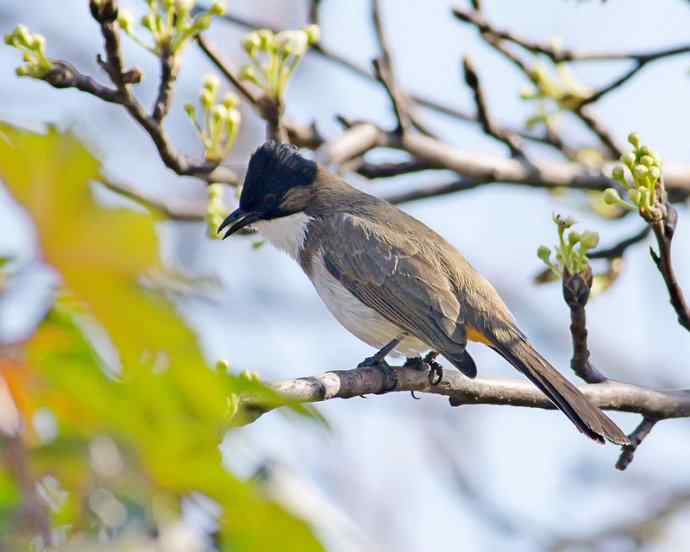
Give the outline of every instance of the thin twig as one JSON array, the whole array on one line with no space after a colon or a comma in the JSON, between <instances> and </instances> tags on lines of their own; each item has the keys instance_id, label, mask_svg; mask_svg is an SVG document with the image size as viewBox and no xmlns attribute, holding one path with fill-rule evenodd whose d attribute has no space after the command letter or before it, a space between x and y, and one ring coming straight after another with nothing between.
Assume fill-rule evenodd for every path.
<instances>
[{"instance_id":1,"label":"thin twig","mask_svg":"<svg viewBox=\"0 0 690 552\"><path fill-rule=\"evenodd\" d=\"M690 310L674 271L671 254L671 247L672 239L676 224L677 214L674 208L669 203L666 208L668 213L666 219L652 224L652 229L656 238L660 253L656 253L650 246L650 254L654 262L662 276L667 287L671 303L677 315L679 324L690 332Z\"/></svg>"},{"instance_id":2,"label":"thin twig","mask_svg":"<svg viewBox=\"0 0 690 552\"><path fill-rule=\"evenodd\" d=\"M588 52L559 47L552 44L538 42L519 36L512 32L498 28L488 22L478 10L466 10L458 7L453 9L453 14L459 19L474 26L482 33L489 33L498 39L507 40L535 54L544 54L556 63L575 61L605 61L630 60L645 63L690 52L690 44L687 44L645 52Z\"/></svg>"},{"instance_id":3,"label":"thin twig","mask_svg":"<svg viewBox=\"0 0 690 552\"><path fill-rule=\"evenodd\" d=\"M621 471L625 470L632 461L636 450L642 442L648 435L659 420L648 417L643 417L643 419L633 432L628 436L631 442L629 445L623 445L621 453L615 467Z\"/></svg>"},{"instance_id":4,"label":"thin twig","mask_svg":"<svg viewBox=\"0 0 690 552\"><path fill-rule=\"evenodd\" d=\"M463 57L463 69L465 81L472 91L477 111L477 117L484 132L490 136L505 144L513 157L525 157L519 138L515 135L504 131L496 126L489 111L487 102L477 73L469 56Z\"/></svg>"},{"instance_id":5,"label":"thin twig","mask_svg":"<svg viewBox=\"0 0 690 552\"><path fill-rule=\"evenodd\" d=\"M640 231L633 235L608 248L601 248L588 253L588 259L610 259L621 258L628 248L644 240L648 236L651 231L651 227L649 225L645 225Z\"/></svg>"}]
</instances>

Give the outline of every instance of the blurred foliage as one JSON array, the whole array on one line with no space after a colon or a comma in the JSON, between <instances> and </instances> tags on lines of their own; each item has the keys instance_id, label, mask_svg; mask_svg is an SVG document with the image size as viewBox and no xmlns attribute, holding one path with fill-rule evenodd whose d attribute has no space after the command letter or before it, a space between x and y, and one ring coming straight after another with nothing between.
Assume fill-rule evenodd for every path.
<instances>
[{"instance_id":1,"label":"blurred foliage","mask_svg":"<svg viewBox=\"0 0 690 552\"><path fill-rule=\"evenodd\" d=\"M203 494L219 506L217 544L224 550L322 550L308 526L262 495L253 482L240 480L223 466L219 444L231 421L228 414L234 396L250 392L268 403L279 399L255 379L231 374L223 365L211 369L203 358L196 337L166 298L142 287L139 281L143 273L161 268L154 218L149 214L100 206L93 198L90 184L99 177L100 165L74 137L51 130L41 135L0 124L0 178L35 222L43 258L61 274L62 286L52 310L22 347L20 356L11 359L0 350L0 373L24 422L20 436L27 463L22 469L40 482L38 495L48 504L54 535L82 549L104 549L103 538L126 538L136 526L141 536L179 520L182 498ZM6 455L0 471L0 535L20 526L21 484ZM16 532L4 544L32 536ZM84 547L97 535L101 544L93 548ZM10 438L2 438L5 453Z\"/></svg>"}]
</instances>

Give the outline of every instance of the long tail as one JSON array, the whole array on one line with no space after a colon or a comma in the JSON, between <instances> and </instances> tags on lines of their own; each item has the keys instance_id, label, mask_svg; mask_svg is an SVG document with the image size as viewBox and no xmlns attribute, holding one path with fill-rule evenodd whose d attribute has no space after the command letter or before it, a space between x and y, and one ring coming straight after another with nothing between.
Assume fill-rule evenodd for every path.
<instances>
[{"instance_id":1,"label":"long tail","mask_svg":"<svg viewBox=\"0 0 690 552\"><path fill-rule=\"evenodd\" d=\"M502 339L494 339L490 346L531 381L569 418L580 431L592 439L602 443L606 440L620 445L629 444L629 440L619 427L598 408L591 403L577 388L564 377L537 352L523 336L512 332L506 332L506 337Z\"/></svg>"}]
</instances>

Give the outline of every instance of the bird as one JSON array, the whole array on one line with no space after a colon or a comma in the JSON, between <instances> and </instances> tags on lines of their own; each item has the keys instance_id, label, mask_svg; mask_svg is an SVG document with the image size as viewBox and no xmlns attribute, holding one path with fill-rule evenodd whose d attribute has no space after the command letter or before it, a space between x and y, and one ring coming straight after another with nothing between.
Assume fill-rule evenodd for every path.
<instances>
[{"instance_id":1,"label":"bird","mask_svg":"<svg viewBox=\"0 0 690 552\"><path fill-rule=\"evenodd\" d=\"M465 258L457 249L425 224L386 201L356 189L326 167L301 155L293 145L269 141L259 147L250 158L237 209L224 219L218 230L219 234L227 228L224 239L249 225L275 247L285 252L300 265L326 306L341 325L379 352L361 362L360 366L389 366L384 359L388 355L407 357L409 363L425 363L434 371L436 354L442 356L469 378L476 377L476 365L466 350L468 341L478 342L491 348L531 381L586 436L600 443L628 444L629 440L619 427L550 364L530 343L497 291Z\"/></svg>"}]
</instances>

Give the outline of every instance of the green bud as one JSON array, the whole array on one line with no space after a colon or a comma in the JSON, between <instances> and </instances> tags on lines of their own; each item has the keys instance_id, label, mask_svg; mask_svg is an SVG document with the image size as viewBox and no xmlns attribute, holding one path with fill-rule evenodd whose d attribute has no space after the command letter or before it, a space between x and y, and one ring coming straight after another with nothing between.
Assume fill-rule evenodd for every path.
<instances>
[{"instance_id":1,"label":"green bud","mask_svg":"<svg viewBox=\"0 0 690 552\"><path fill-rule=\"evenodd\" d=\"M133 32L133 16L130 11L124 10L119 10L118 17L118 21L117 19L119 25L125 32L129 34Z\"/></svg>"},{"instance_id":2,"label":"green bud","mask_svg":"<svg viewBox=\"0 0 690 552\"><path fill-rule=\"evenodd\" d=\"M46 40L44 36L39 34L35 34L31 36L30 45L30 49L36 51L41 52L45 49Z\"/></svg>"},{"instance_id":3,"label":"green bud","mask_svg":"<svg viewBox=\"0 0 690 552\"><path fill-rule=\"evenodd\" d=\"M635 164L636 160L636 156L633 153L629 152L627 153L621 157L621 161L627 166L631 169Z\"/></svg>"},{"instance_id":4,"label":"green bud","mask_svg":"<svg viewBox=\"0 0 690 552\"><path fill-rule=\"evenodd\" d=\"M203 89L215 94L220 86L220 79L216 75L212 74L206 74L203 78L202 85Z\"/></svg>"},{"instance_id":5,"label":"green bud","mask_svg":"<svg viewBox=\"0 0 690 552\"><path fill-rule=\"evenodd\" d=\"M616 205L622 203L623 201L618 192L618 191L613 188L607 188L603 194L603 201L608 205Z\"/></svg>"},{"instance_id":6,"label":"green bud","mask_svg":"<svg viewBox=\"0 0 690 552\"><path fill-rule=\"evenodd\" d=\"M261 40L257 32L251 32L244 37L242 41L242 45L247 54L251 57L254 57L256 50L260 48L261 44Z\"/></svg>"},{"instance_id":7,"label":"green bud","mask_svg":"<svg viewBox=\"0 0 690 552\"><path fill-rule=\"evenodd\" d=\"M653 152L648 146L644 145L639 148L639 152L641 156L648 155L652 156Z\"/></svg>"},{"instance_id":8,"label":"green bud","mask_svg":"<svg viewBox=\"0 0 690 552\"><path fill-rule=\"evenodd\" d=\"M304 32L306 33L308 40L309 45L312 45L318 43L320 39L320 28L317 24L312 24L304 28Z\"/></svg>"},{"instance_id":9,"label":"green bud","mask_svg":"<svg viewBox=\"0 0 690 552\"><path fill-rule=\"evenodd\" d=\"M154 32L155 26L156 28L155 20L154 16L151 14L147 14L141 18L141 25L148 30L152 32Z\"/></svg>"},{"instance_id":10,"label":"green bud","mask_svg":"<svg viewBox=\"0 0 690 552\"><path fill-rule=\"evenodd\" d=\"M239 111L235 109L230 109L226 117L226 121L230 129L238 127L241 123L241 115Z\"/></svg>"},{"instance_id":11,"label":"green bud","mask_svg":"<svg viewBox=\"0 0 690 552\"><path fill-rule=\"evenodd\" d=\"M580 242L583 249L587 250L591 249L595 247L599 244L599 235L597 232L585 231L581 236Z\"/></svg>"},{"instance_id":12,"label":"green bud","mask_svg":"<svg viewBox=\"0 0 690 552\"><path fill-rule=\"evenodd\" d=\"M227 360L221 359L216 362L216 369L220 371L227 372L231 371L230 370L230 366Z\"/></svg>"},{"instance_id":13,"label":"green bud","mask_svg":"<svg viewBox=\"0 0 690 552\"><path fill-rule=\"evenodd\" d=\"M612 171L612 176L615 180L622 181L625 179L625 172L622 166L615 166Z\"/></svg>"},{"instance_id":14,"label":"green bud","mask_svg":"<svg viewBox=\"0 0 690 552\"><path fill-rule=\"evenodd\" d=\"M223 101L223 105L229 110L235 109L239 104L239 99L237 95L229 91L224 97Z\"/></svg>"},{"instance_id":15,"label":"green bud","mask_svg":"<svg viewBox=\"0 0 690 552\"><path fill-rule=\"evenodd\" d=\"M29 47L31 38L31 34L26 26L21 24L15 28L14 35L16 36L17 40L22 46Z\"/></svg>"},{"instance_id":16,"label":"green bud","mask_svg":"<svg viewBox=\"0 0 690 552\"><path fill-rule=\"evenodd\" d=\"M645 177L648 173L649 170L646 166L639 164L637 166L636 164L634 171L636 176L641 177Z\"/></svg>"},{"instance_id":17,"label":"green bud","mask_svg":"<svg viewBox=\"0 0 690 552\"><path fill-rule=\"evenodd\" d=\"M641 157L640 162L643 165L647 167L652 167L655 163L653 157L649 155L645 155Z\"/></svg>"},{"instance_id":18,"label":"green bud","mask_svg":"<svg viewBox=\"0 0 690 552\"><path fill-rule=\"evenodd\" d=\"M240 69L239 78L242 80L246 80L258 84L258 80L255 68L250 65L245 65Z\"/></svg>"},{"instance_id":19,"label":"green bud","mask_svg":"<svg viewBox=\"0 0 690 552\"><path fill-rule=\"evenodd\" d=\"M274 46L274 40L275 36L273 32L267 29L261 29L256 31L259 38L260 42L259 48L263 51L267 51L271 50Z\"/></svg>"},{"instance_id":20,"label":"green bud","mask_svg":"<svg viewBox=\"0 0 690 552\"><path fill-rule=\"evenodd\" d=\"M581 237L580 233L576 231L572 230L569 234L568 239L568 241L570 245L574 245L580 241Z\"/></svg>"},{"instance_id":21,"label":"green bud","mask_svg":"<svg viewBox=\"0 0 690 552\"><path fill-rule=\"evenodd\" d=\"M630 133L628 136L628 142L636 149L640 147L640 139L639 134L635 133Z\"/></svg>"},{"instance_id":22,"label":"green bud","mask_svg":"<svg viewBox=\"0 0 690 552\"><path fill-rule=\"evenodd\" d=\"M211 108L214 102L215 97L211 92L206 89L204 89L201 94L199 99L202 106L207 110Z\"/></svg>"},{"instance_id":23,"label":"green bud","mask_svg":"<svg viewBox=\"0 0 690 552\"><path fill-rule=\"evenodd\" d=\"M20 66L15 69L15 71L16 75L20 77L30 76L30 68L27 66Z\"/></svg>"},{"instance_id":24,"label":"green bud","mask_svg":"<svg viewBox=\"0 0 690 552\"><path fill-rule=\"evenodd\" d=\"M661 178L661 173L660 169L656 166L655 166L650 169L650 173L649 173L655 181L659 180L660 176Z\"/></svg>"},{"instance_id":25,"label":"green bud","mask_svg":"<svg viewBox=\"0 0 690 552\"><path fill-rule=\"evenodd\" d=\"M184 105L184 109L188 116L193 119L196 119L196 108L193 103L188 103Z\"/></svg>"},{"instance_id":26,"label":"green bud","mask_svg":"<svg viewBox=\"0 0 690 552\"><path fill-rule=\"evenodd\" d=\"M309 43L307 35L304 31L298 30L280 31L275 37L275 42L276 48L286 54L290 54L299 57L305 54Z\"/></svg>"},{"instance_id":27,"label":"green bud","mask_svg":"<svg viewBox=\"0 0 690 552\"><path fill-rule=\"evenodd\" d=\"M542 245L537 249L537 254L538 258L542 260L546 265L550 264L550 260L551 252L550 248L544 245Z\"/></svg>"},{"instance_id":28,"label":"green bud","mask_svg":"<svg viewBox=\"0 0 690 552\"><path fill-rule=\"evenodd\" d=\"M198 18L195 22L194 27L200 31L207 30L211 26L212 22L212 17L209 15L203 15Z\"/></svg>"},{"instance_id":29,"label":"green bud","mask_svg":"<svg viewBox=\"0 0 690 552\"><path fill-rule=\"evenodd\" d=\"M226 119L228 114L228 110L222 105L214 105L211 111L211 115L214 121L218 122L222 122Z\"/></svg>"},{"instance_id":30,"label":"green bud","mask_svg":"<svg viewBox=\"0 0 690 552\"><path fill-rule=\"evenodd\" d=\"M212 5L209 11L210 14L216 16L221 16L225 14L226 9L225 2L217 0L212 4Z\"/></svg>"},{"instance_id":31,"label":"green bud","mask_svg":"<svg viewBox=\"0 0 690 552\"><path fill-rule=\"evenodd\" d=\"M177 14L181 15L185 15L189 13L194 7L196 3L196 0L174 0L174 6Z\"/></svg>"}]
</instances>

